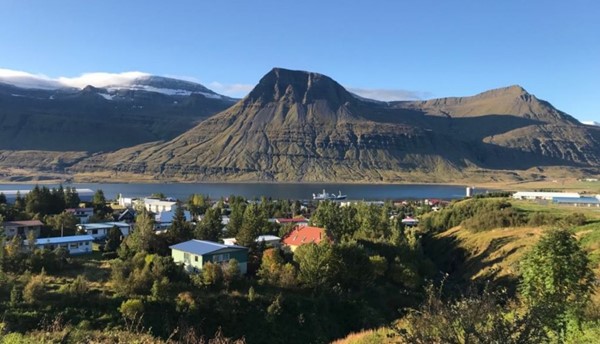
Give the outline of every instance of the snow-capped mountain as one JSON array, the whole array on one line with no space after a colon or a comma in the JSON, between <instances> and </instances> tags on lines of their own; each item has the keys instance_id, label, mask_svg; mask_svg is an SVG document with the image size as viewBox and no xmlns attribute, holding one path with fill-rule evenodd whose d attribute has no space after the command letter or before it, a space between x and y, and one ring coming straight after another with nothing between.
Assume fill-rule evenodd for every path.
<instances>
[{"instance_id":1,"label":"snow-capped mountain","mask_svg":"<svg viewBox=\"0 0 600 344\"><path fill-rule=\"evenodd\" d=\"M64 150L107 151L146 142L171 139L208 117L231 106L237 100L219 94L198 83L136 72L119 74L98 73L88 74L75 78L61 78L53 79L43 76L0 69L0 150Z\"/></svg>"},{"instance_id":2,"label":"snow-capped mountain","mask_svg":"<svg viewBox=\"0 0 600 344\"><path fill-rule=\"evenodd\" d=\"M45 76L4 69L0 69L0 83L27 90L59 90L63 93L76 92L90 86L99 89L99 95L108 100L113 100L119 96L120 91L127 90L159 93L170 96L189 96L193 94L197 94L214 99L223 99L236 100L216 93L200 84L188 81L152 75L140 72L129 72L116 74L110 73L88 73L79 77L71 78L62 77L54 79ZM16 93L16 96L25 95Z\"/></svg>"},{"instance_id":3,"label":"snow-capped mountain","mask_svg":"<svg viewBox=\"0 0 600 344\"><path fill-rule=\"evenodd\" d=\"M582 124L596 126L600 126L600 123L595 121L581 121Z\"/></svg>"}]
</instances>

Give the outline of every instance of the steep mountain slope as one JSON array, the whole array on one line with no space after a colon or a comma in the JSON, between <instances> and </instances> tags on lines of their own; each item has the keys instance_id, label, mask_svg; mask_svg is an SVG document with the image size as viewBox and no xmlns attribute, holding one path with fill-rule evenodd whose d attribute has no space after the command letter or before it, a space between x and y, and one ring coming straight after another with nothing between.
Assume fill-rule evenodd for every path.
<instances>
[{"instance_id":1,"label":"steep mountain slope","mask_svg":"<svg viewBox=\"0 0 600 344\"><path fill-rule=\"evenodd\" d=\"M83 160L70 170L77 173L104 172L127 174L142 174L161 179L205 180L348 181L394 181L405 180L444 181L466 176L466 172L477 169L526 169L536 166L598 166L598 132L581 125L577 121L517 87L494 90L473 97L440 99L423 102L396 102L389 104L364 100L350 93L337 83L324 75L276 68L263 77L251 93L232 107L204 121L189 131L166 143L137 146Z\"/></svg>"},{"instance_id":2,"label":"steep mountain slope","mask_svg":"<svg viewBox=\"0 0 600 344\"><path fill-rule=\"evenodd\" d=\"M215 93L201 85L185 81L161 77L147 76L133 80L129 83L101 88L89 86L82 89L61 87L60 85L43 85L44 89L18 87L7 83L0 84L0 150L90 151L109 151L151 141L171 139L191 128L203 119L232 105L235 100Z\"/></svg>"}]
</instances>

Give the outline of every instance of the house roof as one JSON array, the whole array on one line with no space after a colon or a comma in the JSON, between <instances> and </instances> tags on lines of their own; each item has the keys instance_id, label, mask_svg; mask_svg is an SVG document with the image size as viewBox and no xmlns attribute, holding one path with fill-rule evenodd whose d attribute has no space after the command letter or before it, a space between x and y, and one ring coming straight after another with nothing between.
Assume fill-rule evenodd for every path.
<instances>
[{"instance_id":1,"label":"house roof","mask_svg":"<svg viewBox=\"0 0 600 344\"><path fill-rule=\"evenodd\" d=\"M420 221L417 219L415 219L411 217L407 216L407 217L400 221L403 223L417 223Z\"/></svg>"},{"instance_id":2,"label":"house roof","mask_svg":"<svg viewBox=\"0 0 600 344\"><path fill-rule=\"evenodd\" d=\"M199 240L193 239L191 240L170 246L169 248L181 251L192 253L198 255L202 255L207 254L224 249L232 249L247 250L247 248L242 246L232 245L226 245L209 241Z\"/></svg>"},{"instance_id":3,"label":"house roof","mask_svg":"<svg viewBox=\"0 0 600 344\"><path fill-rule=\"evenodd\" d=\"M3 222L4 227L9 226L22 226L26 227L39 226L43 226L43 224L41 221L37 220L30 220L26 221L11 221Z\"/></svg>"},{"instance_id":4,"label":"house roof","mask_svg":"<svg viewBox=\"0 0 600 344\"><path fill-rule=\"evenodd\" d=\"M76 211L83 212L93 212L94 208L69 208L65 210L68 212L78 212Z\"/></svg>"},{"instance_id":5,"label":"house roof","mask_svg":"<svg viewBox=\"0 0 600 344\"><path fill-rule=\"evenodd\" d=\"M114 226L116 226L120 228L127 227L127 228L131 227L131 225L125 222L105 222L101 223L95 223L81 224L77 226L80 227L84 229L84 230L99 229L109 229L113 227Z\"/></svg>"},{"instance_id":6,"label":"house roof","mask_svg":"<svg viewBox=\"0 0 600 344\"><path fill-rule=\"evenodd\" d=\"M305 226L303 227L297 227L295 228L283 238L283 244L290 246L298 246L303 244L314 243L319 244L323 239L332 240L327 234L324 228L315 227L311 226Z\"/></svg>"},{"instance_id":7,"label":"house roof","mask_svg":"<svg viewBox=\"0 0 600 344\"><path fill-rule=\"evenodd\" d=\"M36 245L53 244L61 244L81 242L92 241L94 240L94 237L90 235L76 235L74 236L57 237L45 238L40 238L36 240Z\"/></svg>"},{"instance_id":8,"label":"house roof","mask_svg":"<svg viewBox=\"0 0 600 344\"><path fill-rule=\"evenodd\" d=\"M277 222L281 224L282 223L293 223L304 222L308 222L308 220L307 219L302 217L303 218L277 218L276 221Z\"/></svg>"},{"instance_id":9,"label":"house roof","mask_svg":"<svg viewBox=\"0 0 600 344\"><path fill-rule=\"evenodd\" d=\"M600 204L600 200L594 197L582 197L578 198L562 197L554 197L553 200L554 203L559 203L580 204Z\"/></svg>"}]
</instances>

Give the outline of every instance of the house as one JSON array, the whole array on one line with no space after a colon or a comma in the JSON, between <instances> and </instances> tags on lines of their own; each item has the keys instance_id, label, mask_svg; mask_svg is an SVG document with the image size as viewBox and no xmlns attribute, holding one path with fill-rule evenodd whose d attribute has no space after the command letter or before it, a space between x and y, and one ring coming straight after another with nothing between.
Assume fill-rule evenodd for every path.
<instances>
[{"instance_id":1,"label":"house","mask_svg":"<svg viewBox=\"0 0 600 344\"><path fill-rule=\"evenodd\" d=\"M600 195L595 197L582 197L578 198L560 197L554 197L552 200L553 203L561 205L569 205L577 207L600 207Z\"/></svg>"},{"instance_id":2,"label":"house","mask_svg":"<svg viewBox=\"0 0 600 344\"><path fill-rule=\"evenodd\" d=\"M102 223L95 223L81 224L76 227L80 231L86 232L86 234L94 237L94 239L103 239L107 237L109 230L115 226L119 228L121 232L124 237L128 236L132 228L131 224L123 222L106 222Z\"/></svg>"},{"instance_id":3,"label":"house","mask_svg":"<svg viewBox=\"0 0 600 344\"><path fill-rule=\"evenodd\" d=\"M59 247L65 248L72 255L83 254L92 252L92 242L94 239L94 237L87 235L76 235L74 236L57 237L47 238L40 238L36 240L35 245L37 248L41 248L49 250L53 250ZM23 244L27 245L26 240Z\"/></svg>"},{"instance_id":4,"label":"house","mask_svg":"<svg viewBox=\"0 0 600 344\"><path fill-rule=\"evenodd\" d=\"M89 222L89 218L94 215L93 214L94 210L93 208L68 208L70 209L66 209L66 212L72 213L79 221L80 224L84 224Z\"/></svg>"},{"instance_id":5,"label":"house","mask_svg":"<svg viewBox=\"0 0 600 344\"><path fill-rule=\"evenodd\" d=\"M30 220L28 221L8 221L3 223L2 226L4 227L6 238L12 238L17 234L24 238L26 238L29 232L34 232L36 239L40 234L41 228L44 224L38 220Z\"/></svg>"},{"instance_id":6,"label":"house","mask_svg":"<svg viewBox=\"0 0 600 344\"><path fill-rule=\"evenodd\" d=\"M311 226L298 226L285 236L282 241L283 245L290 249L293 252L300 246L304 244L313 243L318 244L324 240L333 241L332 237L328 234L324 228L315 227Z\"/></svg>"},{"instance_id":7,"label":"house","mask_svg":"<svg viewBox=\"0 0 600 344\"><path fill-rule=\"evenodd\" d=\"M235 245L226 245L209 241L197 240L193 239L185 242L170 246L172 257L175 263L179 263L184 265L186 271L191 272L200 271L207 262L223 264L229 262L230 259L235 259L238 261L241 274L247 273L248 253L248 248Z\"/></svg>"},{"instance_id":8,"label":"house","mask_svg":"<svg viewBox=\"0 0 600 344\"><path fill-rule=\"evenodd\" d=\"M127 207L124 211L120 212L116 218L117 223L118 222L123 222L130 223L134 222L135 218L135 211Z\"/></svg>"},{"instance_id":9,"label":"house","mask_svg":"<svg viewBox=\"0 0 600 344\"><path fill-rule=\"evenodd\" d=\"M273 235L259 235L255 240L255 242L259 243L263 243L267 247L278 247L280 246L281 238L278 237ZM225 238L221 240L223 240L224 244L229 246L238 244L236 238Z\"/></svg>"},{"instance_id":10,"label":"house","mask_svg":"<svg viewBox=\"0 0 600 344\"><path fill-rule=\"evenodd\" d=\"M306 218L302 217L295 217L293 218L277 218L276 217L275 222L281 225L285 225L288 224L304 226L308 225L308 221Z\"/></svg>"},{"instance_id":11,"label":"house","mask_svg":"<svg viewBox=\"0 0 600 344\"><path fill-rule=\"evenodd\" d=\"M169 200L163 200L152 198L144 198L143 203L144 201L144 206L148 211L152 212L157 213L165 211L174 211L177 206L177 202Z\"/></svg>"},{"instance_id":12,"label":"house","mask_svg":"<svg viewBox=\"0 0 600 344\"><path fill-rule=\"evenodd\" d=\"M163 231L168 229L172 224L175 213L175 209L169 211L160 211L154 215L155 221L155 229L159 231ZM192 220L192 216L190 212L186 210L184 213L185 220L189 222Z\"/></svg>"},{"instance_id":13,"label":"house","mask_svg":"<svg viewBox=\"0 0 600 344\"><path fill-rule=\"evenodd\" d=\"M409 216L408 216L402 220L401 221L402 224L406 226L411 227L418 225L419 221L418 219L413 218Z\"/></svg>"},{"instance_id":14,"label":"house","mask_svg":"<svg viewBox=\"0 0 600 344\"><path fill-rule=\"evenodd\" d=\"M517 192L512 195L512 199L529 200L551 200L556 197L567 198L579 198L581 197L579 193L552 192Z\"/></svg>"}]
</instances>

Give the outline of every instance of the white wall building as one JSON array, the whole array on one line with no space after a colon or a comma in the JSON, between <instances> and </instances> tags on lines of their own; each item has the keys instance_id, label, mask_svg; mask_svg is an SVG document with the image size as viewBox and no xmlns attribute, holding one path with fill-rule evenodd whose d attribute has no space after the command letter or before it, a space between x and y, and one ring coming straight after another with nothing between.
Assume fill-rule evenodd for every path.
<instances>
[{"instance_id":1,"label":"white wall building","mask_svg":"<svg viewBox=\"0 0 600 344\"><path fill-rule=\"evenodd\" d=\"M77 226L78 230L87 232L85 233L91 236L95 239L103 239L107 237L109 230L115 226L119 228L123 236L127 237L131 231L132 225L128 223L124 222L106 222L102 223L95 223L81 224Z\"/></svg>"},{"instance_id":2,"label":"white wall building","mask_svg":"<svg viewBox=\"0 0 600 344\"><path fill-rule=\"evenodd\" d=\"M177 202L173 201L164 201L159 199L149 198L144 198L144 207L149 211L156 213L168 211L173 211L175 210L177 206Z\"/></svg>"},{"instance_id":3,"label":"white wall building","mask_svg":"<svg viewBox=\"0 0 600 344\"><path fill-rule=\"evenodd\" d=\"M43 238L37 239L35 245L37 248L41 248L49 250L53 250L59 247L66 248L71 255L90 253L92 252L92 241L95 239L89 235L77 235L75 236L56 237L48 238ZM27 240L23 243L27 246Z\"/></svg>"},{"instance_id":4,"label":"white wall building","mask_svg":"<svg viewBox=\"0 0 600 344\"><path fill-rule=\"evenodd\" d=\"M517 192L512 195L513 199L528 200L551 200L556 197L559 198L579 198L581 197L579 193L554 192L530 192L526 191L524 192Z\"/></svg>"}]
</instances>

